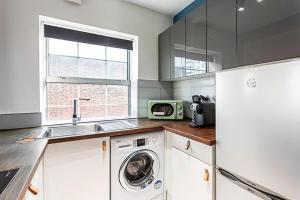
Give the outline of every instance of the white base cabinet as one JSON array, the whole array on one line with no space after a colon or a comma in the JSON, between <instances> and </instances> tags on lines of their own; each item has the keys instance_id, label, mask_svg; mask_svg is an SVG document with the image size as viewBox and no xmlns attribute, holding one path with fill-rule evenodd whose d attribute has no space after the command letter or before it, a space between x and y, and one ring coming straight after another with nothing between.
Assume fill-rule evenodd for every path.
<instances>
[{"instance_id":1,"label":"white base cabinet","mask_svg":"<svg viewBox=\"0 0 300 200\"><path fill-rule=\"evenodd\" d=\"M48 145L44 158L44 200L50 200L106 200L110 200L110 155L109 138L107 137L101 138L91 139L53 144Z\"/></svg>"},{"instance_id":2,"label":"white base cabinet","mask_svg":"<svg viewBox=\"0 0 300 200\"><path fill-rule=\"evenodd\" d=\"M167 133L166 136L167 141L166 156L166 168L165 172L166 180L166 200L193 200L197 199L206 200L215 200L215 173L214 160L215 146L209 146L186 138L172 133Z\"/></svg>"},{"instance_id":3,"label":"white base cabinet","mask_svg":"<svg viewBox=\"0 0 300 200\"><path fill-rule=\"evenodd\" d=\"M44 198L44 179L43 174L44 176L43 165L43 161L42 159L32 179L29 187L23 199L24 200L43 200Z\"/></svg>"},{"instance_id":4,"label":"white base cabinet","mask_svg":"<svg viewBox=\"0 0 300 200\"><path fill-rule=\"evenodd\" d=\"M206 200L213 200L213 167L197 159L174 147L171 148L170 171L169 184L167 194L167 200L193 200L197 199Z\"/></svg>"}]
</instances>

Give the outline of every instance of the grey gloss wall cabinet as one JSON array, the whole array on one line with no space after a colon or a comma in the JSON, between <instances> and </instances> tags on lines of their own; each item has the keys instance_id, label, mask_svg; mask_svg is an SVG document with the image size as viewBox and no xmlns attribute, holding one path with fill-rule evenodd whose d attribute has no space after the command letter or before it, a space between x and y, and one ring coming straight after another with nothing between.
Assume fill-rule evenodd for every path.
<instances>
[{"instance_id":1,"label":"grey gloss wall cabinet","mask_svg":"<svg viewBox=\"0 0 300 200\"><path fill-rule=\"evenodd\" d=\"M167 30L170 31L170 41L169 45L170 51L170 56L166 57L160 53L160 59L170 59L170 65L160 65L159 68L168 68L170 76L166 80L172 81L185 76L194 75L195 72L201 73L201 54L206 50L206 72L211 72L243 66L263 63L293 58L300 57L300 0L262 0L258 1L254 0L207 0L198 8ZM174 49L174 47L181 47L181 51L177 51L178 48ZM189 60L197 60L194 63ZM167 69L161 69L162 72Z\"/></svg>"},{"instance_id":2,"label":"grey gloss wall cabinet","mask_svg":"<svg viewBox=\"0 0 300 200\"><path fill-rule=\"evenodd\" d=\"M168 29L159 35L159 55L160 81L171 81L179 79L188 76L206 73L206 8L205 4L196 9L184 18L173 25Z\"/></svg>"},{"instance_id":3,"label":"grey gloss wall cabinet","mask_svg":"<svg viewBox=\"0 0 300 200\"><path fill-rule=\"evenodd\" d=\"M242 66L268 62L292 58L299 57L300 55L300 0L264 0L260 2L249 0L238 0L238 7L243 7L245 10L237 12L237 56L238 66Z\"/></svg>"},{"instance_id":4,"label":"grey gloss wall cabinet","mask_svg":"<svg viewBox=\"0 0 300 200\"><path fill-rule=\"evenodd\" d=\"M236 0L208 0L207 3L207 52L208 58L211 57L213 58L213 62L208 62L208 71L211 72L217 71L219 70L232 68L237 66L236 51L237 51L236 46Z\"/></svg>"}]
</instances>

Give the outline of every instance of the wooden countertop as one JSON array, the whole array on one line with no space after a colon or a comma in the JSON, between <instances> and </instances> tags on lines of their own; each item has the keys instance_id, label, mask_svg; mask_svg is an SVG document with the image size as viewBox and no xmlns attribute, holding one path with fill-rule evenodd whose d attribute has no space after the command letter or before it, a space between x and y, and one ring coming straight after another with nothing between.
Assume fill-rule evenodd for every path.
<instances>
[{"instance_id":1,"label":"wooden countertop","mask_svg":"<svg viewBox=\"0 0 300 200\"><path fill-rule=\"evenodd\" d=\"M216 144L215 133L215 127L213 126L204 127L200 128L193 128L189 126L188 122L179 122L177 123L170 123L164 126L163 125L164 130L170 131L170 132L178 134L191 139L202 143L207 145L211 146Z\"/></svg>"},{"instance_id":2,"label":"wooden countertop","mask_svg":"<svg viewBox=\"0 0 300 200\"><path fill-rule=\"evenodd\" d=\"M99 132L91 134L79 135L74 135L55 138L49 138L49 144L78 140L95 138L102 137L112 137L126 135L137 134L154 131L166 130L186 137L205 144L211 146L216 143L215 138L215 129L212 125L211 127L195 128L190 127L187 120L181 121L168 121L158 120L138 119L133 122L138 126L132 129L115 131Z\"/></svg>"},{"instance_id":3,"label":"wooden countertop","mask_svg":"<svg viewBox=\"0 0 300 200\"><path fill-rule=\"evenodd\" d=\"M23 197L28 187L38 165L44 154L47 144L57 143L78 140L112 136L113 137L134 134L139 134L147 132L166 130L170 132L178 134L202 143L211 146L216 143L215 136L215 128L213 127L193 128L189 126L188 121L165 121L157 120L140 119L135 120L137 127L133 129L107 132L99 132L90 134L65 136L60 138L38 139L32 139L33 136L37 136L41 132L42 128L30 129L25 129L5 131L0 131L0 170L7 170L16 168L20 168L13 180L0 196L0 200L22 200ZM21 143L22 139L28 139L28 142Z\"/></svg>"}]
</instances>

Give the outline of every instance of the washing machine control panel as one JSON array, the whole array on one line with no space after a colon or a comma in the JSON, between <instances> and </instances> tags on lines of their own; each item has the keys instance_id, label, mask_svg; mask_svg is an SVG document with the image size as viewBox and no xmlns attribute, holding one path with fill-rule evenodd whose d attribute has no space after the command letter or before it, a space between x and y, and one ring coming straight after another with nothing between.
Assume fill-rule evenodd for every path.
<instances>
[{"instance_id":1,"label":"washing machine control panel","mask_svg":"<svg viewBox=\"0 0 300 200\"><path fill-rule=\"evenodd\" d=\"M129 137L125 139L126 138L122 138L115 140L116 145L118 150L137 148L148 148L151 146L156 145L160 145L161 143L160 137L154 134L149 136L143 137L139 137L131 138Z\"/></svg>"}]
</instances>

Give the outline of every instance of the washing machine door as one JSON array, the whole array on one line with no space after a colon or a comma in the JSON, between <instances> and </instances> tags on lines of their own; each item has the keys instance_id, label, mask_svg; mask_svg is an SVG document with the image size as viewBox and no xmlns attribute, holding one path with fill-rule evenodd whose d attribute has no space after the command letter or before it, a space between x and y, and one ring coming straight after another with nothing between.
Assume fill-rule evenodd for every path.
<instances>
[{"instance_id":1,"label":"washing machine door","mask_svg":"<svg viewBox=\"0 0 300 200\"><path fill-rule=\"evenodd\" d=\"M130 191L136 191L141 190L145 188L151 184L159 174L159 167L160 165L159 158L156 153L150 150L140 150L135 152L128 156L122 164L119 173L119 177L120 183L125 190Z\"/></svg>"}]
</instances>

